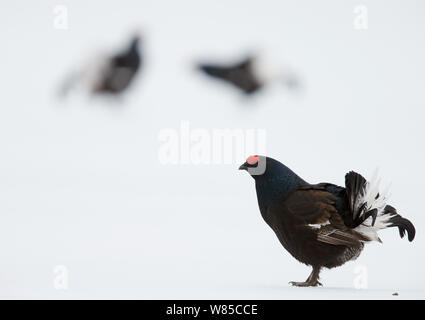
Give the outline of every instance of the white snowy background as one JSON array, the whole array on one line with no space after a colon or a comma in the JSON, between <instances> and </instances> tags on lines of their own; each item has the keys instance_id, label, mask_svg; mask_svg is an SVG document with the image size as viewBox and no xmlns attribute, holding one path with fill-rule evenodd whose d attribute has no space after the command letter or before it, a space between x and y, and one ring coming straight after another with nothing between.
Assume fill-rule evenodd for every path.
<instances>
[{"instance_id":1,"label":"white snowy background","mask_svg":"<svg viewBox=\"0 0 425 320\"><path fill-rule=\"evenodd\" d=\"M70 298L191 299L222 298L242 299L425 298L424 182L425 138L425 2L420 0L374 1L329 0L257 1L236 0L222 1L139 1L46 1L3 0L0 15L1 62L0 85L0 298ZM267 130L267 154L283 162L309 182L330 182L343 185L345 173L353 169L367 176L378 166L385 181L392 183L391 203L417 226L417 236L413 243L400 239L396 228L380 232L384 244L372 243L367 246L358 260L322 273L323 288L291 288L287 281L304 281L311 270L293 259L282 247L259 213L253 181L246 173L237 170L238 165L163 166L158 162L159 132L165 128L179 128L181 120L188 120L193 128L262 128ZM122 100L88 99L78 92L65 101L57 99L56 92L61 81L72 68L91 53L103 48L111 51L123 47L134 28L143 28L145 36L145 69ZM305 89L296 95L275 84L250 101L224 85L210 81L193 70L192 63L200 58L233 57L260 49L267 50L298 71ZM69 30L54 29L54 7L65 4L68 8ZM366 31L353 28L354 7L366 4L369 26ZM68 271L68 290L54 288L54 267L64 265ZM355 290L356 268L367 268L368 289Z\"/></svg>"}]
</instances>

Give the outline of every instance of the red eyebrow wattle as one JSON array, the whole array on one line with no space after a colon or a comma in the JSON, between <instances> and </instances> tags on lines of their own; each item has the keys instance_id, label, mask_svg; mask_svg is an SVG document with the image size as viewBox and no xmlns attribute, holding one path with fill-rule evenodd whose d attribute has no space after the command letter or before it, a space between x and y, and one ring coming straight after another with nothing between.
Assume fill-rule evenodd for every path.
<instances>
[{"instance_id":1,"label":"red eyebrow wattle","mask_svg":"<svg viewBox=\"0 0 425 320\"><path fill-rule=\"evenodd\" d=\"M250 156L249 158L248 156L247 163L252 165L253 164L257 163L259 161L259 157L257 156Z\"/></svg>"}]
</instances>

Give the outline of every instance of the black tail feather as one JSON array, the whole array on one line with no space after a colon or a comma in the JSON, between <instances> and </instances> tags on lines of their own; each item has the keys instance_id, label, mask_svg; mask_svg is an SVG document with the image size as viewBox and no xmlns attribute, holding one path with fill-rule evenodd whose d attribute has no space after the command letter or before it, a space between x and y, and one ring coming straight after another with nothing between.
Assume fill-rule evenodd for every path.
<instances>
[{"instance_id":1,"label":"black tail feather","mask_svg":"<svg viewBox=\"0 0 425 320\"><path fill-rule=\"evenodd\" d=\"M364 195L366 185L367 181L363 176L353 171L351 171L345 175L345 183L347 196L349 201L350 211L352 215L352 221L350 224L353 228L364 222L359 220L361 213L365 208L366 203L359 204L357 200Z\"/></svg>"},{"instance_id":2,"label":"black tail feather","mask_svg":"<svg viewBox=\"0 0 425 320\"><path fill-rule=\"evenodd\" d=\"M414 238L416 233L415 227L413 225L409 220L404 218L398 214L395 208L389 205L387 205L384 210L384 212L392 215L390 219L387 221L391 224L387 226L390 227L398 227L400 236L402 239L406 233L407 232L409 241L413 241Z\"/></svg>"}]
</instances>

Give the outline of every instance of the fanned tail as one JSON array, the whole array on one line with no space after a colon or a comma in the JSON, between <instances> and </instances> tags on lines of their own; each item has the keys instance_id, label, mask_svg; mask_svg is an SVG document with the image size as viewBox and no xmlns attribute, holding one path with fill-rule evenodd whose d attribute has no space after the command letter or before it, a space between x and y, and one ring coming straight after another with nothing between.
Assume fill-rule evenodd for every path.
<instances>
[{"instance_id":1,"label":"fanned tail","mask_svg":"<svg viewBox=\"0 0 425 320\"><path fill-rule=\"evenodd\" d=\"M387 187L383 193L379 193L379 186L380 182L376 171L370 182L358 173L351 171L345 177L346 190L351 214L351 218L348 222L351 228L367 237L371 240L381 241L377 234L377 230L393 227L398 227L400 235L402 239L407 231L409 241L413 240L415 236L415 229L412 223L398 214L395 208L387 204L389 187Z\"/></svg>"}]
</instances>

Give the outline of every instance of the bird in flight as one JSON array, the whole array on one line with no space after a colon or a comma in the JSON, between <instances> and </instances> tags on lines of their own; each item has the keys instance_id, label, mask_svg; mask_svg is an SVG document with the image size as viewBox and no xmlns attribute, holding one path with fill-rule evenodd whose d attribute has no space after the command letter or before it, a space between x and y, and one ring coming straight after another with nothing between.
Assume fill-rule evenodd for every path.
<instances>
[{"instance_id":1,"label":"bird in flight","mask_svg":"<svg viewBox=\"0 0 425 320\"><path fill-rule=\"evenodd\" d=\"M401 238L407 233L408 240L412 241L415 236L415 229L412 223L397 213L396 209L387 203L387 192L379 193L379 181L376 176L368 182L361 174L351 171L345 175L345 188L329 183L309 184L282 163L269 157L255 155L250 157L238 169L248 171L254 179L259 207L262 216L266 223L270 226L285 249L297 260L312 267L312 272L305 282L290 282L291 285L305 287L322 285L319 281L319 274L322 268L334 268L358 257L363 249L365 243L373 241L382 242L378 236L378 231L386 228L397 227Z\"/></svg>"},{"instance_id":2,"label":"bird in flight","mask_svg":"<svg viewBox=\"0 0 425 320\"><path fill-rule=\"evenodd\" d=\"M95 57L88 62L85 66L78 71L70 75L66 80L61 89L61 95L66 95L69 91L77 86L81 86L91 94L107 94L116 95L125 91L129 86L142 66L143 61L140 47L141 45L141 40L139 35L135 35L131 39L127 47L123 50L115 54Z\"/></svg>"},{"instance_id":3,"label":"bird in flight","mask_svg":"<svg viewBox=\"0 0 425 320\"><path fill-rule=\"evenodd\" d=\"M271 83L279 81L291 89L295 88L299 85L298 80L292 72L276 64L272 65L270 60L263 56L247 56L237 60L236 62L227 64L213 63L198 63L197 69L207 75L215 79L220 80L231 85L235 88L248 95L254 94L267 85Z\"/></svg>"}]
</instances>

